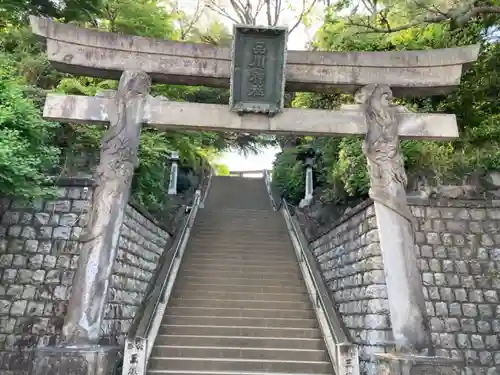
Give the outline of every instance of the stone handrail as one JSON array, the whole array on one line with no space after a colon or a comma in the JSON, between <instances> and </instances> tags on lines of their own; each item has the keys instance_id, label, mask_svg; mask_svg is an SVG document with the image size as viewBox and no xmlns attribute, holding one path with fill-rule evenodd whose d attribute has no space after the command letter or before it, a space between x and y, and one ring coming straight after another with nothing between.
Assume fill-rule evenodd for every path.
<instances>
[{"instance_id":1,"label":"stone handrail","mask_svg":"<svg viewBox=\"0 0 500 375\"><path fill-rule=\"evenodd\" d=\"M204 208L205 202L207 198L209 191L211 187L211 182L212 178L216 173L215 169L212 165L211 168L209 178L201 199L200 204L200 208Z\"/></svg>"},{"instance_id":2,"label":"stone handrail","mask_svg":"<svg viewBox=\"0 0 500 375\"><path fill-rule=\"evenodd\" d=\"M175 240L174 244L166 253L159 266L154 278L150 282L150 288L141 306L137 312L126 340L122 372L123 375L127 375L131 373L138 375L142 375L146 374L147 363L169 298L171 293L196 215L201 202L201 190L196 190L195 197L189 214L184 220L180 234Z\"/></svg>"},{"instance_id":3,"label":"stone handrail","mask_svg":"<svg viewBox=\"0 0 500 375\"><path fill-rule=\"evenodd\" d=\"M273 197L269 171L264 171L266 187L273 207L276 211L281 211L285 220L307 289L314 306L315 312L320 325L330 358L334 367L335 374L340 375L350 374L355 375L360 375L358 347L353 341L338 312L335 307L333 299L328 289L317 264L316 260L309 249L308 243L300 228L300 225L290 212L286 201L283 197L278 205Z\"/></svg>"}]
</instances>

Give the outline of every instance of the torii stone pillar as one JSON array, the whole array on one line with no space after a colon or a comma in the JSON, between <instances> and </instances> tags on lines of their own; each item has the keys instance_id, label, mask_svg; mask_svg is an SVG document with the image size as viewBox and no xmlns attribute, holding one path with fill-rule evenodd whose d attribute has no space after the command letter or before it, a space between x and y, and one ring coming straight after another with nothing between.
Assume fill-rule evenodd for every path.
<instances>
[{"instance_id":1,"label":"torii stone pillar","mask_svg":"<svg viewBox=\"0 0 500 375\"><path fill-rule=\"evenodd\" d=\"M103 315L120 234L125 209L129 199L132 178L138 159L139 138L144 114L144 109L151 84L149 75L140 71L124 71L121 77L118 89L113 100L108 102L109 127L101 142L100 162L96 172L96 186L89 221L81 237L82 245L76 274L73 281L70 301L62 330L63 347L57 348L46 348L38 353L33 370L34 375L61 375L65 374L84 375L107 375L116 362L116 349L97 346L100 338Z\"/></svg>"},{"instance_id":2,"label":"torii stone pillar","mask_svg":"<svg viewBox=\"0 0 500 375\"><path fill-rule=\"evenodd\" d=\"M368 85L359 90L355 96L356 103L361 104L367 124L367 131L363 146L363 151L367 158L371 185L368 195L373 199L384 265L393 334L398 350L405 352L420 352L431 347L431 336L422 287L421 277L416 258L414 235L415 219L407 204L406 193L407 178L400 151L400 147L396 107L391 104L392 96L391 89L385 85Z\"/></svg>"},{"instance_id":3,"label":"torii stone pillar","mask_svg":"<svg viewBox=\"0 0 500 375\"><path fill-rule=\"evenodd\" d=\"M417 261L414 236L416 221L407 203L406 189L407 178L400 150L399 134L400 117L398 113L401 109L391 103L393 96L389 86L373 84L363 87L355 93L355 99L364 113L367 129L363 145L363 152L366 156L371 185L368 195L373 199L381 249L382 253L392 329L397 351L394 353L374 355L378 362L377 375L419 375L423 374L434 375L461 375L464 365L463 361L435 357L426 307L422 281Z\"/></svg>"}]
</instances>

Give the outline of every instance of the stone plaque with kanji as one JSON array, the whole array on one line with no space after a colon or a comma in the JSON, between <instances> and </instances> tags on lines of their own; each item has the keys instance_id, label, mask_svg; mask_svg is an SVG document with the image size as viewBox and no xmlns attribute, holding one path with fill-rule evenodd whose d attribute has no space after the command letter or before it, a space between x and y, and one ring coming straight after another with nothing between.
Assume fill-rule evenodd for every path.
<instances>
[{"instance_id":1,"label":"stone plaque with kanji","mask_svg":"<svg viewBox=\"0 0 500 375\"><path fill-rule=\"evenodd\" d=\"M253 113L263 113L271 116L281 111L283 107L284 98L287 28L283 27L262 27L242 25L235 25L232 54L231 91L230 107L231 111L242 113L248 112Z\"/></svg>"}]
</instances>

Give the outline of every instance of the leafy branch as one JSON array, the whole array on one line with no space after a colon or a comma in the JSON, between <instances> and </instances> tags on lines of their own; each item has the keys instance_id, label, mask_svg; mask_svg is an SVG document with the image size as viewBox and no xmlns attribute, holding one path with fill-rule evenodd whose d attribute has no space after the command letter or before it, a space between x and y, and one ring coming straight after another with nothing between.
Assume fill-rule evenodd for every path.
<instances>
[{"instance_id":1,"label":"leafy branch","mask_svg":"<svg viewBox=\"0 0 500 375\"><path fill-rule=\"evenodd\" d=\"M479 16L485 15L500 14L500 6L490 5L486 5L478 6L476 1L468 0L457 5L442 9L434 4L428 5L424 1L418 0L414 1L411 5L418 12L414 15L409 16L414 20L400 25L394 26L389 22L388 15L391 7L387 6L378 7L378 0L361 0L361 3L355 7L353 13L357 12L361 4L370 14L364 18L357 15L356 19L352 17L348 17L347 25L358 27L364 29L362 33L394 33L416 27L445 22L449 22L456 27L461 27Z\"/></svg>"}]
</instances>

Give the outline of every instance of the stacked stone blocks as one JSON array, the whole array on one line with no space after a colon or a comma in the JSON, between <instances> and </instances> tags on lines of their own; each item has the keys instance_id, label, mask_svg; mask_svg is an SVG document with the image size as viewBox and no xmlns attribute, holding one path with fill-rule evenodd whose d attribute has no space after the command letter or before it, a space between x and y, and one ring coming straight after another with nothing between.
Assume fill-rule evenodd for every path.
<instances>
[{"instance_id":1,"label":"stacked stone blocks","mask_svg":"<svg viewBox=\"0 0 500 375\"><path fill-rule=\"evenodd\" d=\"M78 263L80 245L79 237L88 219L88 210L92 193L92 180L66 181L69 186L60 186L54 199L41 200L29 205L6 199L1 200L0 213L0 372L6 370L25 369L29 349L60 343L60 334L72 286L72 282ZM119 241L119 247L109 291L105 320L102 327L101 343L122 344L138 307L141 303L159 260L170 239L168 232L160 227L138 207L128 204Z\"/></svg>"},{"instance_id":2,"label":"stacked stone blocks","mask_svg":"<svg viewBox=\"0 0 500 375\"><path fill-rule=\"evenodd\" d=\"M360 361L360 368L365 373L374 373L374 365L371 360L374 353L387 351L390 344L392 334L388 315L389 311L382 260L374 210L372 205L363 203L352 210L338 221L331 231L313 240L310 245L317 259L325 280L354 342L359 345Z\"/></svg>"},{"instance_id":3,"label":"stacked stone blocks","mask_svg":"<svg viewBox=\"0 0 500 375\"><path fill-rule=\"evenodd\" d=\"M470 374L500 374L500 202L482 201L436 201L431 205L416 199L412 208L419 225L416 235L417 248L422 279L434 346L438 355L465 360Z\"/></svg>"},{"instance_id":4,"label":"stacked stone blocks","mask_svg":"<svg viewBox=\"0 0 500 375\"><path fill-rule=\"evenodd\" d=\"M485 201L437 200L431 201L413 197L409 199L417 223L415 238L417 254L434 346L437 355L464 360L467 366L467 374L482 375L500 375L500 202ZM354 339L360 346L362 373L371 375L376 373L373 364L373 353L391 350L392 341L382 261L373 206L367 201L353 209L333 225L333 229L311 241L310 246L316 257L346 325Z\"/></svg>"}]
</instances>

